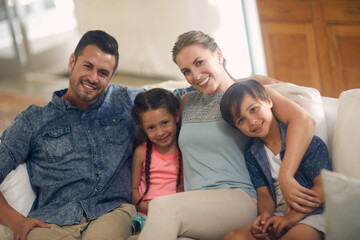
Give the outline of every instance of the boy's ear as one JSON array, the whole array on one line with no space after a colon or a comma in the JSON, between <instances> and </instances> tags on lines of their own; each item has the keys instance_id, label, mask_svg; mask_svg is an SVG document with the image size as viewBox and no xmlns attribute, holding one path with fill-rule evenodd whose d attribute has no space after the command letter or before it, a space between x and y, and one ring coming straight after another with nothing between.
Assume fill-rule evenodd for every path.
<instances>
[{"instance_id":1,"label":"boy's ear","mask_svg":"<svg viewBox=\"0 0 360 240\"><path fill-rule=\"evenodd\" d=\"M273 107L273 103L270 97L268 101L269 103L271 109Z\"/></svg>"}]
</instances>

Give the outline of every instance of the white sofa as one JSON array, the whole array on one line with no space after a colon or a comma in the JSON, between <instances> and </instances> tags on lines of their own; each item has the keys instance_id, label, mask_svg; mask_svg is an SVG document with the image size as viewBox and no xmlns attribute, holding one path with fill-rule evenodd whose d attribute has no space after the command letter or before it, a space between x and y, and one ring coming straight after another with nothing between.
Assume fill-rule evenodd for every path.
<instances>
[{"instance_id":1,"label":"white sofa","mask_svg":"<svg viewBox=\"0 0 360 240\"><path fill-rule=\"evenodd\" d=\"M360 230L360 187L360 89L356 89L343 92L338 99L326 97L321 97L315 89L302 87L286 83L282 83L271 86L301 105L312 114L317 123L317 134L327 143L334 170L339 173L324 173L324 183L327 211L327 239L356 239L353 234L358 234ZM30 185L25 163L9 174L5 180L0 186L0 190L4 195L8 202L18 211L24 215L27 214L35 197ZM11 230L5 227L0 225L0 240L13 239ZM169 82L164 84L147 86L147 88L156 87L174 88L180 86ZM337 191L342 191L340 196ZM348 235L345 235L345 228Z\"/></svg>"}]
</instances>

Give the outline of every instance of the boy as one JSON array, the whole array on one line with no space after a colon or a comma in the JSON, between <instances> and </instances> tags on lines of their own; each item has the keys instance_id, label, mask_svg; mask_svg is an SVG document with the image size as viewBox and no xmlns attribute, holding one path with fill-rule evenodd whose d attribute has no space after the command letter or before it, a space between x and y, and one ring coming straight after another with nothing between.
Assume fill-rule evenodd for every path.
<instances>
[{"instance_id":1,"label":"boy","mask_svg":"<svg viewBox=\"0 0 360 240\"><path fill-rule=\"evenodd\" d=\"M323 205L309 210L309 214L304 214L291 209L287 212L287 207L282 195L277 179L282 159L285 152L285 137L287 126L283 123L277 121L272 112L272 103L264 87L253 79L247 81L234 83L226 92L221 100L220 109L223 117L229 124L243 132L246 136L253 137L254 141L245 149L245 158L252 182L257 191L259 216L254 220L253 224L226 234L223 240L246 239L315 239L320 239L324 236L325 228L325 222ZM316 192L319 196L322 204L324 200L323 189L320 174L320 169L331 169L328 153L325 143L319 138L314 136L295 175L295 179L303 186Z\"/></svg>"}]
</instances>

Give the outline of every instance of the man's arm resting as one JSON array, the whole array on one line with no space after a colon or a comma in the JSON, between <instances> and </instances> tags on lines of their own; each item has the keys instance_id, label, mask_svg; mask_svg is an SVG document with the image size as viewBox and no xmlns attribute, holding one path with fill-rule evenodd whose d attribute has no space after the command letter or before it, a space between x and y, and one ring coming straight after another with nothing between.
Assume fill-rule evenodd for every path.
<instances>
[{"instance_id":1,"label":"man's arm resting","mask_svg":"<svg viewBox=\"0 0 360 240\"><path fill-rule=\"evenodd\" d=\"M1 192L0 194L0 224L1 224L10 228L14 233L14 239L26 240L25 239L28 234L33 228L38 227L50 228L51 227L44 222L40 220L31 218L27 218L22 215L19 213L8 204Z\"/></svg>"}]
</instances>

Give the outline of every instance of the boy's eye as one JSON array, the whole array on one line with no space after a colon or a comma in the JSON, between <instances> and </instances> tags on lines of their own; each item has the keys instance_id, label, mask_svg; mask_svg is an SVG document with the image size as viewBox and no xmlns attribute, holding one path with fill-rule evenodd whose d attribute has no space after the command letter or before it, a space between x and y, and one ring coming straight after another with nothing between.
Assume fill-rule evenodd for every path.
<instances>
[{"instance_id":1,"label":"boy's eye","mask_svg":"<svg viewBox=\"0 0 360 240\"><path fill-rule=\"evenodd\" d=\"M237 124L239 124L243 123L245 119L243 118L239 118L237 122Z\"/></svg>"},{"instance_id":2,"label":"boy's eye","mask_svg":"<svg viewBox=\"0 0 360 240\"><path fill-rule=\"evenodd\" d=\"M164 121L163 120L162 125L166 125L170 122L168 121Z\"/></svg>"}]
</instances>

